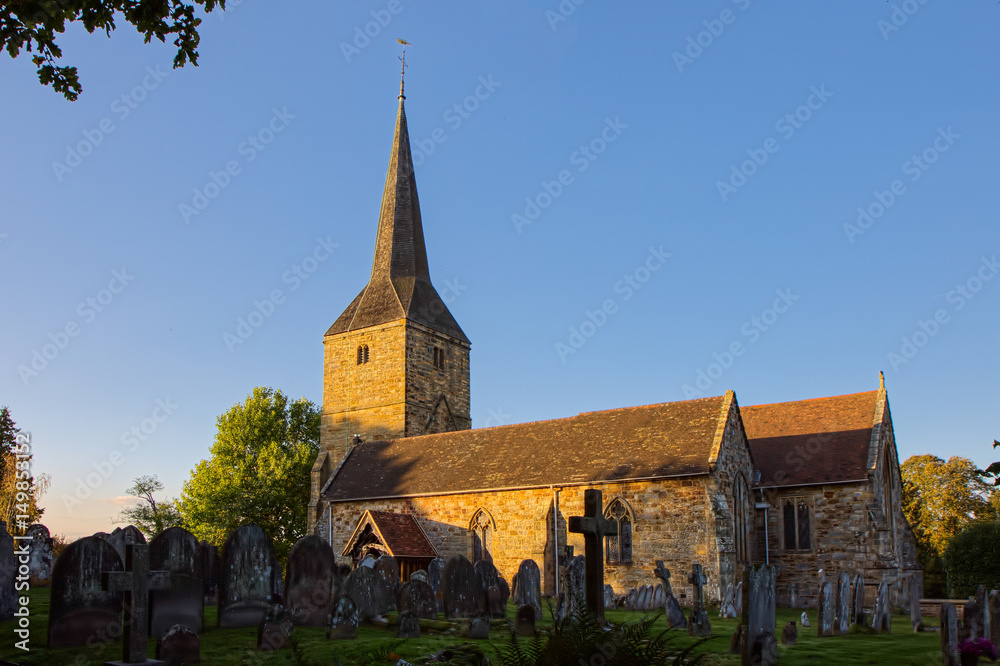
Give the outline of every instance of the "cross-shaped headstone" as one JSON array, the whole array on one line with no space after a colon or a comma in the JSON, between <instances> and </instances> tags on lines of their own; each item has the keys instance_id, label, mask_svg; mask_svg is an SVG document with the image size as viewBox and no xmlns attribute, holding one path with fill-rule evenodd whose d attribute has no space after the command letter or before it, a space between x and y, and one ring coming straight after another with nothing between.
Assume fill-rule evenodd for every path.
<instances>
[{"instance_id":1,"label":"cross-shaped headstone","mask_svg":"<svg viewBox=\"0 0 1000 666\"><path fill-rule=\"evenodd\" d=\"M119 662L107 662L107 665L124 666L163 664L166 662L147 659L147 646L149 607L149 592L155 590L165 590L170 588L172 573L168 571L149 571L149 548L147 544L126 544L125 571L107 572L102 573L102 588L106 591L124 593L125 616L123 630L123 660Z\"/></svg>"},{"instance_id":2,"label":"cross-shaped headstone","mask_svg":"<svg viewBox=\"0 0 1000 666\"><path fill-rule=\"evenodd\" d=\"M672 589L670 583L671 573L669 569L665 567L663 560L656 560L656 567L654 570L654 575L660 578L663 582L665 591L668 596L672 596Z\"/></svg>"},{"instance_id":3,"label":"cross-shaped headstone","mask_svg":"<svg viewBox=\"0 0 1000 666\"><path fill-rule=\"evenodd\" d=\"M696 563L692 565L692 572L687 581L693 585L693 590L695 607L695 611L704 610L703 601L703 585L708 581L702 572L702 566Z\"/></svg>"},{"instance_id":4,"label":"cross-shaped headstone","mask_svg":"<svg viewBox=\"0 0 1000 666\"><path fill-rule=\"evenodd\" d=\"M585 554L586 602L601 624L604 620L604 580L603 537L617 534L617 526L615 522L603 517L603 499L601 490L585 490L584 501L584 516L569 516L568 529L571 533L583 533L585 542Z\"/></svg>"}]
</instances>

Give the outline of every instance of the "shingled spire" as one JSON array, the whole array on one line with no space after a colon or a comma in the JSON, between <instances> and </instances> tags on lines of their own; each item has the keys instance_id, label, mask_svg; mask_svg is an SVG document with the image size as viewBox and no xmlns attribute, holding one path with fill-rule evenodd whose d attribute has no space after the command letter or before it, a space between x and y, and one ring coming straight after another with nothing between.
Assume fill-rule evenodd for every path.
<instances>
[{"instance_id":1,"label":"shingled spire","mask_svg":"<svg viewBox=\"0 0 1000 666\"><path fill-rule=\"evenodd\" d=\"M464 342L469 341L430 282L427 259L401 86L396 126L382 201L373 265L369 282L328 331L327 336L404 319L415 322Z\"/></svg>"}]
</instances>

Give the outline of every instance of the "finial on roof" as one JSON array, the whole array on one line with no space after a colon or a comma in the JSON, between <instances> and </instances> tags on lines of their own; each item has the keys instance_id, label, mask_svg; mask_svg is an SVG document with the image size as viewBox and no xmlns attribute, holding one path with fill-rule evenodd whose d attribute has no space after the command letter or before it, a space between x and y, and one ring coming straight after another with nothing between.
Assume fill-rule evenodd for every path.
<instances>
[{"instance_id":1,"label":"finial on roof","mask_svg":"<svg viewBox=\"0 0 1000 666\"><path fill-rule=\"evenodd\" d=\"M880 383L880 389L885 389L884 378L884 374L881 370L879 373Z\"/></svg>"},{"instance_id":2,"label":"finial on roof","mask_svg":"<svg viewBox=\"0 0 1000 666\"><path fill-rule=\"evenodd\" d=\"M405 100L404 89L404 81L406 65L405 62L405 46L412 45L412 44L400 38L397 38L397 42L404 46L402 54L399 58L401 61L401 73L400 92L398 98L400 100Z\"/></svg>"}]
</instances>

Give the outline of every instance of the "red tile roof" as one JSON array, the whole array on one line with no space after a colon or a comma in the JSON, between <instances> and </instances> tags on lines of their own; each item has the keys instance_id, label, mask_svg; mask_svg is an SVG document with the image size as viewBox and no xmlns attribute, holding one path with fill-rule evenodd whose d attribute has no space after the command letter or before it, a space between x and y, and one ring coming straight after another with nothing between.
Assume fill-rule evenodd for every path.
<instances>
[{"instance_id":1,"label":"red tile roof","mask_svg":"<svg viewBox=\"0 0 1000 666\"><path fill-rule=\"evenodd\" d=\"M369 516L384 545L393 557L434 558L437 554L413 516L409 514L379 511L368 511L359 523L357 534L363 527ZM345 554L354 544L349 542Z\"/></svg>"}]
</instances>

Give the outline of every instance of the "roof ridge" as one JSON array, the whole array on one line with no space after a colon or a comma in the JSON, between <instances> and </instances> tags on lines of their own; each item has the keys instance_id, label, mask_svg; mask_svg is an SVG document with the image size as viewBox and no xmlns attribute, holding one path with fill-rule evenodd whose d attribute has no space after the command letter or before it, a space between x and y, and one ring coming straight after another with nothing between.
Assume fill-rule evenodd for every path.
<instances>
[{"instance_id":1,"label":"roof ridge","mask_svg":"<svg viewBox=\"0 0 1000 666\"><path fill-rule=\"evenodd\" d=\"M815 402L823 400L828 400L842 398L846 398L870 394L876 394L879 392L877 388L875 390L830 396L826 396L796 400L767 403L754 405L742 406L741 409L743 410L780 405L785 405L797 403Z\"/></svg>"}]
</instances>

